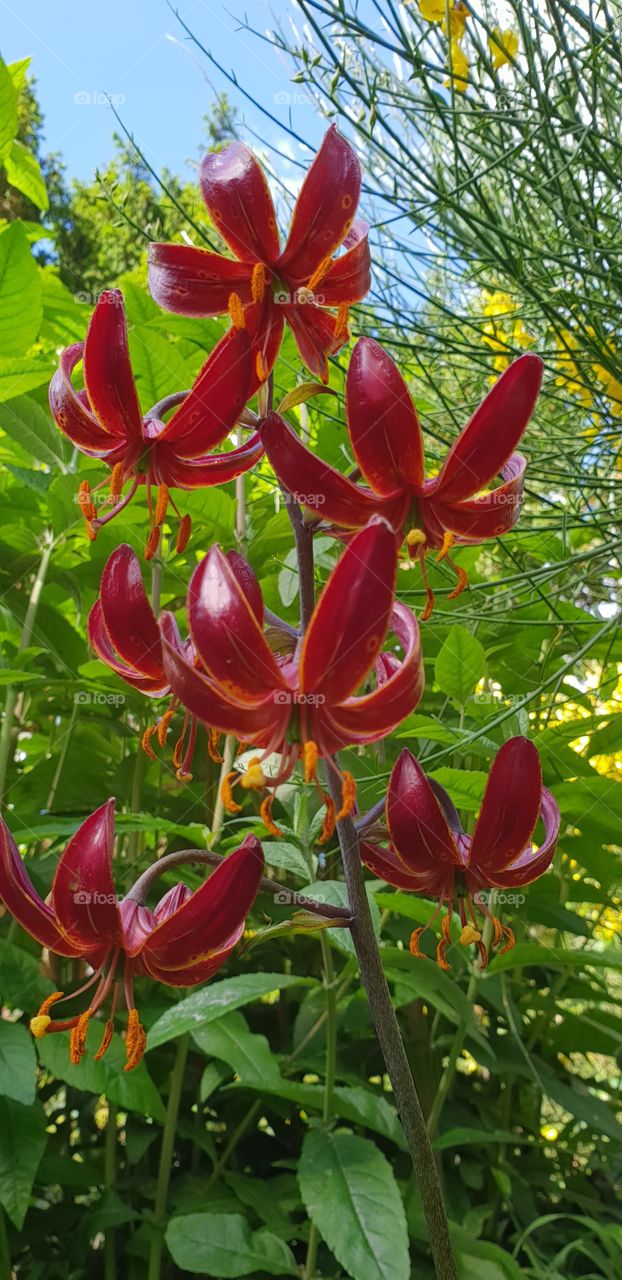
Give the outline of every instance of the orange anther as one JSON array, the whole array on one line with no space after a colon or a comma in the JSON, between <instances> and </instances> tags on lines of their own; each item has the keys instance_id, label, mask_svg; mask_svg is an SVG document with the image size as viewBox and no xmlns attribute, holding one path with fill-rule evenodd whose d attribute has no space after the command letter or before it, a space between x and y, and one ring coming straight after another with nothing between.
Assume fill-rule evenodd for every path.
<instances>
[{"instance_id":1,"label":"orange anther","mask_svg":"<svg viewBox=\"0 0 622 1280\"><path fill-rule=\"evenodd\" d=\"M187 513L182 518L179 527L176 544L176 552L179 554L183 553L188 543L190 537L192 525L191 518Z\"/></svg>"},{"instance_id":2,"label":"orange anther","mask_svg":"<svg viewBox=\"0 0 622 1280\"><path fill-rule=\"evenodd\" d=\"M145 553L145 559L149 561L153 558L158 548L160 540L160 535L161 531L159 527L156 527L151 530L146 546Z\"/></svg>"},{"instance_id":3,"label":"orange anther","mask_svg":"<svg viewBox=\"0 0 622 1280\"><path fill-rule=\"evenodd\" d=\"M143 750L150 760L156 761L157 757L151 746L151 740L156 731L156 725L152 725L147 727L142 736L141 745Z\"/></svg>"},{"instance_id":4,"label":"orange anther","mask_svg":"<svg viewBox=\"0 0 622 1280\"><path fill-rule=\"evenodd\" d=\"M112 499L116 503L120 499L124 481L124 468L122 463L118 462L113 467L110 480L110 491Z\"/></svg>"},{"instance_id":5,"label":"orange anther","mask_svg":"<svg viewBox=\"0 0 622 1280\"><path fill-rule=\"evenodd\" d=\"M220 788L220 792L224 807L227 812L234 814L242 811L242 806L236 803L233 797L232 791L233 783L239 779L239 775L236 770L232 770L223 778Z\"/></svg>"},{"instance_id":6,"label":"orange anther","mask_svg":"<svg viewBox=\"0 0 622 1280\"><path fill-rule=\"evenodd\" d=\"M270 834L279 837L283 835L282 831L273 820L271 811L274 799L273 795L270 794L265 797L260 806L260 816L266 828Z\"/></svg>"},{"instance_id":7,"label":"orange anther","mask_svg":"<svg viewBox=\"0 0 622 1280\"><path fill-rule=\"evenodd\" d=\"M263 300L266 284L266 277L264 265L259 262L254 265L251 280L251 291L253 303L258 304Z\"/></svg>"},{"instance_id":8,"label":"orange anther","mask_svg":"<svg viewBox=\"0 0 622 1280\"><path fill-rule=\"evenodd\" d=\"M158 527L162 525L166 514L169 498L169 490L167 485L163 483L158 486L155 514L155 523Z\"/></svg>"},{"instance_id":9,"label":"orange anther","mask_svg":"<svg viewBox=\"0 0 622 1280\"><path fill-rule=\"evenodd\" d=\"M86 1010L79 1018L77 1024L72 1029L70 1035L70 1059L73 1065L79 1065L86 1050L86 1042L89 1022L92 1015L90 1010Z\"/></svg>"},{"instance_id":10,"label":"orange anther","mask_svg":"<svg viewBox=\"0 0 622 1280\"><path fill-rule=\"evenodd\" d=\"M137 1010L133 1007L129 1012L126 1039L126 1064L124 1068L126 1072L135 1068L141 1062L146 1046L146 1034L140 1022Z\"/></svg>"},{"instance_id":11,"label":"orange anther","mask_svg":"<svg viewBox=\"0 0 622 1280\"><path fill-rule=\"evenodd\" d=\"M347 771L343 771L342 776L342 803L340 809L336 815L336 821L339 821L349 816L354 807L356 799L356 783L352 774Z\"/></svg>"},{"instance_id":12,"label":"orange anther","mask_svg":"<svg viewBox=\"0 0 622 1280\"><path fill-rule=\"evenodd\" d=\"M103 1057L111 1043L113 1035L114 1025L113 1019L111 1018L106 1021L101 1042L97 1051L94 1055L94 1060L98 1061Z\"/></svg>"},{"instance_id":13,"label":"orange anther","mask_svg":"<svg viewBox=\"0 0 622 1280\"><path fill-rule=\"evenodd\" d=\"M246 323L243 305L238 293L232 292L229 297L228 302L228 309L230 317L235 328L241 330L246 329Z\"/></svg>"},{"instance_id":14,"label":"orange anther","mask_svg":"<svg viewBox=\"0 0 622 1280\"><path fill-rule=\"evenodd\" d=\"M315 780L316 776L316 771L319 754L318 748L315 742L311 740L307 740L304 744L302 750L302 754L304 769L305 782L308 783Z\"/></svg>"},{"instance_id":15,"label":"orange anther","mask_svg":"<svg viewBox=\"0 0 622 1280\"><path fill-rule=\"evenodd\" d=\"M215 729L210 729L208 737L208 752L212 761L217 764L221 764L223 761L223 757L220 753L218 747L220 736L219 731Z\"/></svg>"}]
</instances>

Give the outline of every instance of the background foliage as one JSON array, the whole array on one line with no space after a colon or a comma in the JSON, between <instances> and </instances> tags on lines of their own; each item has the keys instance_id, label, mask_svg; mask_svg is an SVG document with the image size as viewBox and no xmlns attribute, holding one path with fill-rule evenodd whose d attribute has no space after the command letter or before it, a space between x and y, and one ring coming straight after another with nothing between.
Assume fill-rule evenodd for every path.
<instances>
[{"instance_id":1,"label":"background foliage","mask_svg":"<svg viewBox=\"0 0 622 1280\"><path fill-rule=\"evenodd\" d=\"M614 1202L620 1166L619 1089L620 676L619 370L619 47L614 10L601 3L579 10L564 0L504 6L520 44L515 62L496 69L488 42L496 15L470 15L463 45L470 64L465 91L448 72L444 23L426 21L415 4L371 3L368 23L353 0L299 0L305 26L275 33L291 61L291 73L358 142L365 175L363 208L374 220L375 286L356 323L394 347L418 401L433 469L494 375L528 345L547 362L545 390L527 437L528 496L517 531L495 544L458 553L472 585L456 602L443 564L431 569L438 606L425 628L426 699L393 739L349 758L364 808L381 797L393 759L407 741L472 822L494 750L514 732L532 735L562 811L562 837L552 871L501 909L519 944L481 975L454 947L450 976L407 955L408 933L431 914L429 903L370 882L382 954L438 1154L463 1280L619 1278L621 1235ZM257 931L287 918L287 907L259 899L245 948L214 983L186 997L144 982L140 1011L151 1031L145 1062L128 1077L119 1041L102 1062L70 1066L63 1036L32 1043L27 1017L64 974L5 915L0 922L0 1273L34 1278L295 1275L371 1280L432 1275L417 1195L348 935L257 937ZM144 246L151 237L215 240L195 190L164 174L162 186L126 138L94 184L67 185L60 158L40 155L41 117L25 62L0 70L0 678L5 694L0 773L6 815L39 890L48 891L59 851L83 817L110 795L117 796L119 889L163 850L205 845L213 822L218 773L201 741L192 784L179 786L166 753L152 765L137 748L150 708L88 654L84 626L106 558L122 538L142 554L145 518L138 502L88 544L75 498L79 479L100 480L98 466L70 452L47 412L47 386L60 347L81 339L99 289L118 283L125 291L140 398L146 408L172 389L190 386L221 324L163 315L145 290ZM272 609L296 621L296 582L289 524L265 462L244 484L243 545ZM344 901L338 856L317 862L315 809L295 782L286 794L286 839L263 844L272 875L294 889L323 879L323 892ZM190 568L213 540L236 546L236 495L233 486L187 497L195 532L185 555L166 560L162 603L180 609ZM330 372L337 395L295 412L321 456L346 470L342 358ZM208 146L245 131L223 98L211 107ZM400 568L399 595L420 611L424 597L417 569ZM283 392L302 377L293 348L286 343L276 376ZM254 823L250 810L228 822L219 848L226 853ZM337 554L327 539L316 556L320 581ZM336 1085L327 1099L327 1066L336 1054Z\"/></svg>"}]
</instances>

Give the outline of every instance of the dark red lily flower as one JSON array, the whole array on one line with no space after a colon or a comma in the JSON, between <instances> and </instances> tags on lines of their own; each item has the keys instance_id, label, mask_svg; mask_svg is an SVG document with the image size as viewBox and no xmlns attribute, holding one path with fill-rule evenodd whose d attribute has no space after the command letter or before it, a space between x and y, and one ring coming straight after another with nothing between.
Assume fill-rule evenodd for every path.
<instances>
[{"instance_id":1,"label":"dark red lily flower","mask_svg":"<svg viewBox=\"0 0 622 1280\"><path fill-rule=\"evenodd\" d=\"M155 734L161 747L165 745L171 720L179 706L179 699L173 696L164 666L159 628L144 587L140 562L130 545L122 544L110 556L104 568L100 583L100 594L89 615L88 632L90 645L100 659L129 685L148 697L156 699L170 697L170 705L155 723L146 730L142 740L143 749L152 760L157 759L151 744ZM196 717L185 711L182 730L174 748L173 761L179 781L191 781L192 775L190 771L196 743L197 729ZM236 551L229 551L226 558L242 589L252 600L259 594L259 586L250 565ZM215 762L222 763L222 758L218 752L218 732L210 731L208 737L209 754ZM194 650L188 638L182 645L190 663L194 662Z\"/></svg>"},{"instance_id":2,"label":"dark red lily flower","mask_svg":"<svg viewBox=\"0 0 622 1280\"><path fill-rule=\"evenodd\" d=\"M142 416L130 362L123 296L118 289L102 292L91 319L85 341L66 348L49 388L50 409L58 427L84 455L103 460L111 469L109 501L113 509L98 517L88 482L80 484L80 500L90 538L128 505L140 484L146 485L151 530L145 554L149 560L156 551L169 500L180 520L177 551L185 549L190 533L190 517L180 515L168 489L176 487L187 490L224 483L247 471L262 456L262 444L256 432L245 445L219 455L210 451L224 441L239 418L249 397L253 355L247 333L231 329L212 351L189 392L173 394ZM86 391L77 392L71 382L72 371L82 359ZM174 405L178 406L166 424L162 419ZM129 481L129 491L122 497L123 486ZM154 510L152 488L158 489Z\"/></svg>"},{"instance_id":3,"label":"dark red lily flower","mask_svg":"<svg viewBox=\"0 0 622 1280\"><path fill-rule=\"evenodd\" d=\"M152 296L163 308L182 315L207 316L229 312L236 327L246 328L252 338L255 361L253 390L266 379L274 365L282 341L285 322L289 324L304 364L325 382L328 376L327 357L348 341L348 308L365 297L370 285L370 256L367 242L368 224L353 220L360 196L361 173L356 154L333 125L329 129L299 192L287 244L281 253L275 210L263 170L248 147L236 141L220 153L206 155L200 170L201 192L213 223L235 256L235 260L194 246L152 243L149 256L149 280ZM347 251L338 259L332 257L342 244ZM337 308L336 316L325 308Z\"/></svg>"},{"instance_id":4,"label":"dark red lily flower","mask_svg":"<svg viewBox=\"0 0 622 1280\"><path fill-rule=\"evenodd\" d=\"M317 764L321 756L333 769L332 754L347 745L369 743L383 738L415 707L421 695L424 681L418 626L410 610L393 599L396 570L395 535L385 520L374 520L352 539L324 588L304 637L296 643L287 636L280 653L274 653L264 636L262 595L253 603L247 596L219 547L213 547L194 572L188 593L188 615L196 663L190 662L170 613L161 616L164 664L172 689L182 704L201 720L262 750L243 775L231 772L223 794L229 811L239 811L230 791L234 779L244 788L273 791L290 776L297 761L302 759L306 781L314 781L327 808L321 840L328 840L338 819L352 810L356 789L351 774L342 776L342 807L338 814L317 780ZM380 651L390 626L403 649L403 657ZM261 765L272 752L282 756L277 777L267 777ZM271 818L271 793L261 803L262 818L270 830L280 835ZM374 690L355 697L356 692L373 670L377 682Z\"/></svg>"},{"instance_id":5,"label":"dark red lily flower","mask_svg":"<svg viewBox=\"0 0 622 1280\"><path fill-rule=\"evenodd\" d=\"M110 1044L119 989L122 983L128 1011L125 1071L134 1068L143 1056L146 1040L134 1001L134 977L143 974L172 987L189 987L208 980L222 966L243 934L245 918L255 899L263 869L263 854L260 842L250 835L193 894L182 882L167 892L152 911L144 905L140 892L118 900L112 875L114 832L114 800L109 800L81 824L59 860L48 903L40 898L30 880L23 861L4 821L0 817L0 896L15 919L41 945L62 956L81 958L95 971L82 988L66 997L60 991L46 998L30 1026L37 1039L54 1031L71 1030L70 1049L72 1063L79 1063L85 1051L89 1022L111 995L111 1009L96 1058L101 1058ZM49 1010L64 998L71 999L92 987L95 991L85 1012L61 1021L52 1019Z\"/></svg>"},{"instance_id":6,"label":"dark red lily flower","mask_svg":"<svg viewBox=\"0 0 622 1280\"><path fill-rule=\"evenodd\" d=\"M527 426L539 392L543 368L541 358L529 352L515 361L497 381L450 449L438 476L425 480L423 440L419 420L406 383L389 355L371 338L360 338L353 351L346 377L346 414L352 450L367 486L357 484L323 462L300 442L295 432L276 413L268 416L260 429L266 452L280 481L290 492L304 494L306 505L324 520L346 531L364 526L373 513L383 515L406 541L411 555L420 557L428 597L423 619L429 617L434 601L426 579L424 556L427 549L440 549L439 559L446 559L458 575L458 585L448 598L456 597L466 586L466 574L449 559L448 553L454 542L473 543L508 532L518 520L524 484L525 457L513 452ZM501 473L504 483L487 494L476 497Z\"/></svg>"},{"instance_id":7,"label":"dark red lily flower","mask_svg":"<svg viewBox=\"0 0 622 1280\"><path fill-rule=\"evenodd\" d=\"M489 912L483 891L490 889L514 889L535 881L549 867L555 851L561 818L554 796L543 786L538 752L529 740L519 735L504 743L493 761L478 818L472 836L463 831L453 803L438 783L427 778L420 764L408 749L402 751L392 771L386 802L386 823L391 841L386 849L363 839L360 855L370 871L395 887L438 898L434 919L446 902L448 906L437 951L438 965L448 970L444 952L451 942L451 918L456 898L462 926L461 944L477 943L484 966L488 961L477 918L477 910L493 922L493 947L506 936L505 952L514 945L513 932ZM539 816L544 824L544 842L534 854L532 850L532 838ZM420 958L419 940L424 928L417 928L411 936L410 951Z\"/></svg>"}]
</instances>

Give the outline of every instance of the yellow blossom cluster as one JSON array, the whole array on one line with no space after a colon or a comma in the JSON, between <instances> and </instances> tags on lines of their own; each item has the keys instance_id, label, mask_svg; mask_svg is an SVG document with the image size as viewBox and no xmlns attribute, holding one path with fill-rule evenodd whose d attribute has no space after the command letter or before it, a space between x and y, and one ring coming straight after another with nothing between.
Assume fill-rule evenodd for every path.
<instances>
[{"instance_id":1,"label":"yellow blossom cluster","mask_svg":"<svg viewBox=\"0 0 622 1280\"><path fill-rule=\"evenodd\" d=\"M593 391L587 381L585 370L590 368L594 376L600 383L607 410L612 417L622 418L622 381L611 368L620 362L615 344L609 341L603 350L601 360L585 359L580 364L577 355L586 344L582 344L576 334L568 329L563 329L556 336L558 376L555 383L568 393L577 397L582 406L587 409L592 409L594 405ZM591 439L598 435L599 425L594 425L582 433L586 438ZM587 337L596 340L596 334L589 325L585 330Z\"/></svg>"},{"instance_id":2,"label":"yellow blossom cluster","mask_svg":"<svg viewBox=\"0 0 622 1280\"><path fill-rule=\"evenodd\" d=\"M518 305L507 291L497 290L483 292L483 314L487 318L483 327L483 339L496 353L493 363L495 374L490 380L494 382L497 375L503 372L515 357L515 347L526 350L532 347L536 341L535 336L528 331L521 316L517 314Z\"/></svg>"},{"instance_id":3,"label":"yellow blossom cluster","mask_svg":"<svg viewBox=\"0 0 622 1280\"><path fill-rule=\"evenodd\" d=\"M444 87L453 87L455 92L464 93L467 89L470 63L464 48L467 20L469 16L469 10L463 0L452 1L446 0L417 0L419 11L425 21L440 24L443 31L449 38L448 62L449 76L444 83ZM513 62L518 51L519 43L517 34L510 29L505 30L497 26L493 28L488 43L494 71Z\"/></svg>"}]
</instances>

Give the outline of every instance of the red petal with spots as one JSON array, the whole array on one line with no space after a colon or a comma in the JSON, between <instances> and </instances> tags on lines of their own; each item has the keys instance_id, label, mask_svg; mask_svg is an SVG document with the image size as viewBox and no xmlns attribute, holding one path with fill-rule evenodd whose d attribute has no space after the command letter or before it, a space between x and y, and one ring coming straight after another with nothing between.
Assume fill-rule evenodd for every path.
<instances>
[{"instance_id":1,"label":"red petal with spots","mask_svg":"<svg viewBox=\"0 0 622 1280\"><path fill-rule=\"evenodd\" d=\"M246 559L233 549L226 553L226 558L250 605L260 627L263 625L264 613L264 604L261 589L255 573Z\"/></svg>"},{"instance_id":2,"label":"red petal with spots","mask_svg":"<svg viewBox=\"0 0 622 1280\"><path fill-rule=\"evenodd\" d=\"M491 537L500 536L514 527L520 514L524 485L526 459L519 454L515 454L501 471L507 482L482 497L453 504L445 503L434 498L428 499L424 498L418 499L423 520L427 523L428 511L432 512L433 519L445 529L468 541L479 542Z\"/></svg>"},{"instance_id":3,"label":"red petal with spots","mask_svg":"<svg viewBox=\"0 0 622 1280\"><path fill-rule=\"evenodd\" d=\"M498 871L491 867L487 868L484 874L477 877L481 884L503 888L514 888L529 884L543 874L550 864L555 852L561 819L558 805L551 793L543 786L541 801L541 816L544 825L545 839L539 849L533 852L530 843L515 862L505 869Z\"/></svg>"},{"instance_id":4,"label":"red petal with spots","mask_svg":"<svg viewBox=\"0 0 622 1280\"><path fill-rule=\"evenodd\" d=\"M239 701L256 701L287 687L246 594L230 564L218 546L214 546L196 569L190 582L188 597L188 612L191 635L196 652L221 692Z\"/></svg>"},{"instance_id":5,"label":"red petal with spots","mask_svg":"<svg viewBox=\"0 0 622 1280\"><path fill-rule=\"evenodd\" d=\"M332 262L316 289L318 304L331 307L341 304L351 304L361 301L369 290L371 282L371 260L368 240L369 224L363 221L357 221L353 226L344 243L346 251Z\"/></svg>"},{"instance_id":6,"label":"red petal with spots","mask_svg":"<svg viewBox=\"0 0 622 1280\"><path fill-rule=\"evenodd\" d=\"M393 768L388 789L386 815L392 844L410 872L417 875L435 873L440 864L447 869L462 867L462 863L456 842L434 793L420 764L408 749L403 749Z\"/></svg>"},{"instance_id":7,"label":"red petal with spots","mask_svg":"<svg viewBox=\"0 0 622 1280\"><path fill-rule=\"evenodd\" d=\"M160 972L168 969L172 973L210 960L212 953L227 944L235 932L240 929L256 897L263 871L264 861L261 844L254 836L248 836L241 846L223 861L195 893L162 923L158 925L146 942L141 957L148 966L156 966Z\"/></svg>"},{"instance_id":8,"label":"red petal with spots","mask_svg":"<svg viewBox=\"0 0 622 1280\"><path fill-rule=\"evenodd\" d=\"M336 317L313 304L295 305L283 305L282 310L291 329L302 360L308 369L325 384L328 380L328 355L331 354L348 340L349 334L344 332L342 341L336 341Z\"/></svg>"},{"instance_id":9,"label":"red petal with spots","mask_svg":"<svg viewBox=\"0 0 622 1280\"><path fill-rule=\"evenodd\" d=\"M82 452L94 457L106 458L110 451L118 446L118 442L97 420L86 407L72 385L71 376L74 368L83 356L84 344L78 343L65 349L60 356L59 368L52 377L49 389L50 410L58 427Z\"/></svg>"},{"instance_id":10,"label":"red petal with spots","mask_svg":"<svg viewBox=\"0 0 622 1280\"><path fill-rule=\"evenodd\" d=\"M137 674L151 678L164 686L166 682L163 667L160 635L156 620L144 588L140 561L131 547L123 543L110 556L103 570L100 585L100 599L104 622L112 644L120 657L134 668Z\"/></svg>"},{"instance_id":11,"label":"red petal with spots","mask_svg":"<svg viewBox=\"0 0 622 1280\"><path fill-rule=\"evenodd\" d=\"M397 553L395 535L385 520L375 520L353 538L326 583L315 609L303 643L299 668L300 691L322 695L328 704L339 702L354 692L374 664L387 632L393 604Z\"/></svg>"},{"instance_id":12,"label":"red petal with spots","mask_svg":"<svg viewBox=\"0 0 622 1280\"><path fill-rule=\"evenodd\" d=\"M348 143L337 131L335 126L331 125L306 176L296 202L287 244L276 270L291 284L305 285L324 259L331 256L342 243L352 224L359 201L361 185L361 170L356 154Z\"/></svg>"},{"instance_id":13,"label":"red petal with spots","mask_svg":"<svg viewBox=\"0 0 622 1280\"><path fill-rule=\"evenodd\" d=\"M330 707L327 714L332 731L341 738L342 744L354 745L378 740L394 729L417 705L422 695L425 679L418 624L410 611L402 604L394 604L392 626L405 653L402 661L396 658L389 675L369 694L349 699L335 707ZM317 718L322 720L323 706L317 709Z\"/></svg>"},{"instance_id":14,"label":"red petal with spots","mask_svg":"<svg viewBox=\"0 0 622 1280\"><path fill-rule=\"evenodd\" d=\"M286 489L319 517L342 527L355 529L365 526L373 515L382 514L392 523L401 517L404 506L403 500L388 503L353 483L335 469L322 461L317 455L303 445L294 431L278 414L272 413L261 423L260 432L267 455L279 479Z\"/></svg>"},{"instance_id":15,"label":"red petal with spots","mask_svg":"<svg viewBox=\"0 0 622 1280\"><path fill-rule=\"evenodd\" d=\"M175 442L177 455L185 460L201 457L227 437L238 419L249 397L252 369L251 342L247 331L232 329L218 343L201 370L184 402L173 414L159 437L159 441Z\"/></svg>"},{"instance_id":16,"label":"red petal with spots","mask_svg":"<svg viewBox=\"0 0 622 1280\"><path fill-rule=\"evenodd\" d=\"M59 930L53 909L42 901L31 881L19 852L4 821L0 816L0 897L15 920L41 945L64 956L77 956L85 954L85 946L80 938L69 939Z\"/></svg>"},{"instance_id":17,"label":"red petal with spots","mask_svg":"<svg viewBox=\"0 0 622 1280\"><path fill-rule=\"evenodd\" d=\"M386 496L398 490L418 488L423 483L424 469L423 444L420 425L408 388L394 362L378 343L369 338L359 338L349 364L346 382L346 404L349 432L358 465L369 484L378 493Z\"/></svg>"},{"instance_id":18,"label":"red petal with spots","mask_svg":"<svg viewBox=\"0 0 622 1280\"><path fill-rule=\"evenodd\" d=\"M102 293L91 318L84 348L84 378L89 400L95 415L110 433L131 439L142 440L142 418L130 361L127 328L123 296L119 290L107 290Z\"/></svg>"},{"instance_id":19,"label":"red petal with spots","mask_svg":"<svg viewBox=\"0 0 622 1280\"><path fill-rule=\"evenodd\" d=\"M234 291L245 305L251 302L251 267L207 250L186 245L152 243L149 248L148 272L150 293L162 309L178 314L198 317L218 315L227 311L230 296Z\"/></svg>"},{"instance_id":20,"label":"red petal with spots","mask_svg":"<svg viewBox=\"0 0 622 1280\"><path fill-rule=\"evenodd\" d=\"M264 172L251 151L245 144L235 141L222 151L206 155L200 167L200 182L203 198L214 224L235 255L243 261L272 263L278 258L280 249L275 210Z\"/></svg>"},{"instance_id":21,"label":"red petal with spots","mask_svg":"<svg viewBox=\"0 0 622 1280\"><path fill-rule=\"evenodd\" d=\"M384 848L374 843L363 841L360 846L361 859L367 868L376 876L396 888L432 896L440 897L450 881L451 871L443 866L417 874L410 872L404 863L390 847Z\"/></svg>"},{"instance_id":22,"label":"red petal with spots","mask_svg":"<svg viewBox=\"0 0 622 1280\"><path fill-rule=\"evenodd\" d=\"M222 733L231 733L240 739L259 743L284 736L289 718L289 705L277 704L271 694L261 703L243 704L227 697L213 682L188 661L180 647L180 642L174 618L166 612L160 618L165 668L171 688L185 707L201 721Z\"/></svg>"},{"instance_id":23,"label":"red petal with spots","mask_svg":"<svg viewBox=\"0 0 622 1280\"><path fill-rule=\"evenodd\" d=\"M469 865L476 872L480 870L500 873L521 855L530 841L540 812L542 785L540 761L535 746L526 737L518 736L506 741L497 754L492 765L472 839Z\"/></svg>"},{"instance_id":24,"label":"red petal with spots","mask_svg":"<svg viewBox=\"0 0 622 1280\"><path fill-rule=\"evenodd\" d=\"M52 887L52 903L60 928L72 939L79 939L85 947L118 943L121 939L121 922L111 867L114 837L114 800L110 800L82 823L68 844L58 864Z\"/></svg>"},{"instance_id":25,"label":"red petal with spots","mask_svg":"<svg viewBox=\"0 0 622 1280\"><path fill-rule=\"evenodd\" d=\"M518 359L504 372L480 405L450 450L440 473L434 482L434 492L446 503L472 497L489 484L498 474L514 452L527 426L537 400L542 379L543 363L539 357L531 353L526 353Z\"/></svg>"},{"instance_id":26,"label":"red petal with spots","mask_svg":"<svg viewBox=\"0 0 622 1280\"><path fill-rule=\"evenodd\" d=\"M267 292L262 302L253 305L245 309L244 317L253 348L253 369L249 397L255 394L258 388L272 370L279 354L283 338L285 320L284 307L274 302L271 292Z\"/></svg>"}]
</instances>

